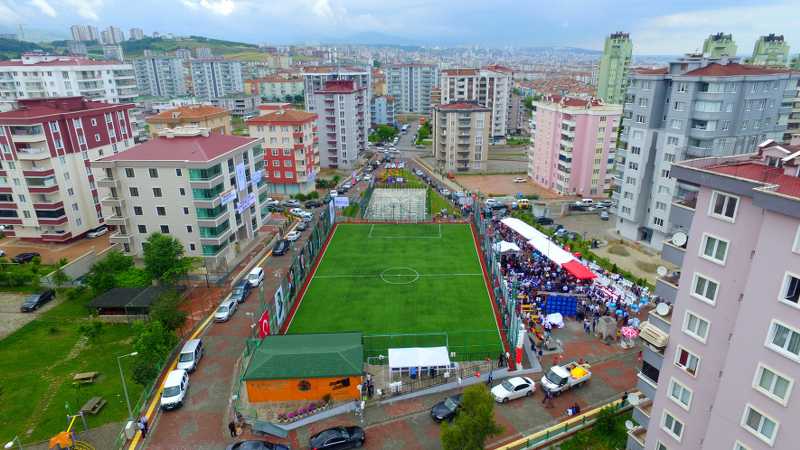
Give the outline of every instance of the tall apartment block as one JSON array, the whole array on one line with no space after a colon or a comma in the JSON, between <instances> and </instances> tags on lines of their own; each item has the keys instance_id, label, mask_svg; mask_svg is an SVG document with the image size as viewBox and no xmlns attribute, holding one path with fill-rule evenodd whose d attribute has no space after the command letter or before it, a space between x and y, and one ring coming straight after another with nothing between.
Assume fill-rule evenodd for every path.
<instances>
[{"instance_id":1,"label":"tall apartment block","mask_svg":"<svg viewBox=\"0 0 800 450\"><path fill-rule=\"evenodd\" d=\"M124 33L119 27L110 26L104 30L100 34L100 39L102 44L109 45L119 44L125 41Z\"/></svg>"},{"instance_id":2,"label":"tall apartment block","mask_svg":"<svg viewBox=\"0 0 800 450\"><path fill-rule=\"evenodd\" d=\"M362 151L366 151L369 122L368 84L360 87L356 80L328 80L321 89L315 91L313 96L315 103L313 110L318 115L317 124L319 129L320 151L320 163L322 167L345 169L352 169Z\"/></svg>"},{"instance_id":3,"label":"tall apartment block","mask_svg":"<svg viewBox=\"0 0 800 450\"><path fill-rule=\"evenodd\" d=\"M19 99L49 97L63 97L82 96L89 99L114 103L132 102L138 94L135 75L131 64L114 61L98 61L76 56L67 56L45 55L38 53L26 53L19 59L0 61L0 102L13 102Z\"/></svg>"},{"instance_id":4,"label":"tall apartment block","mask_svg":"<svg viewBox=\"0 0 800 450\"><path fill-rule=\"evenodd\" d=\"M134 59L132 62L140 95L173 98L187 95L188 91L185 80L183 62L179 57L150 57Z\"/></svg>"},{"instance_id":5,"label":"tall apartment block","mask_svg":"<svg viewBox=\"0 0 800 450\"><path fill-rule=\"evenodd\" d=\"M73 41L86 41L99 40L99 34L96 27L88 25L72 25L70 29Z\"/></svg>"},{"instance_id":6,"label":"tall apartment block","mask_svg":"<svg viewBox=\"0 0 800 450\"><path fill-rule=\"evenodd\" d=\"M216 97L221 97L232 94L244 92L241 62L237 61L224 60L223 58L206 58L204 59L195 59L191 61L191 77L195 96L199 98L209 100Z\"/></svg>"},{"instance_id":7,"label":"tall apartment block","mask_svg":"<svg viewBox=\"0 0 800 450\"><path fill-rule=\"evenodd\" d=\"M564 195L577 195L583 197L601 196L610 186L610 170L614 164L617 133L622 113L622 105L605 105L598 99L579 99L553 95L533 103L532 122L532 132L533 142L528 151L528 176L538 184Z\"/></svg>"},{"instance_id":8,"label":"tall apartment block","mask_svg":"<svg viewBox=\"0 0 800 450\"><path fill-rule=\"evenodd\" d=\"M385 70L388 95L396 98L396 110L400 113L412 113L429 115L431 111L430 101L432 88L438 85L438 70L436 66L431 64L397 64L388 66Z\"/></svg>"},{"instance_id":9,"label":"tall apartment block","mask_svg":"<svg viewBox=\"0 0 800 450\"><path fill-rule=\"evenodd\" d=\"M632 42L628 33L616 32L607 37L605 41L603 55L601 59L598 74L597 96L601 98L608 104L621 104L624 99L628 81L629 67L631 63L632 53Z\"/></svg>"},{"instance_id":10,"label":"tall apartment block","mask_svg":"<svg viewBox=\"0 0 800 450\"><path fill-rule=\"evenodd\" d=\"M788 43L784 39L783 35L770 34L766 36L762 36L755 42L752 56L746 62L756 65L761 65L777 67L786 67L789 63L789 52L790 48Z\"/></svg>"},{"instance_id":11,"label":"tall apartment block","mask_svg":"<svg viewBox=\"0 0 800 450\"><path fill-rule=\"evenodd\" d=\"M106 223L117 227L110 237L111 242L121 244L125 253L137 256L143 255L143 245L150 234L156 232L170 235L183 243L187 256L200 257L209 272L226 272L254 239L258 230L269 213L260 200L267 187L267 180L263 177L264 159L261 139L218 134L200 127L167 129L158 137L116 155L107 156L92 163L92 167L100 170L104 176L97 183L104 191L102 202L107 214Z\"/></svg>"},{"instance_id":12,"label":"tall apartment block","mask_svg":"<svg viewBox=\"0 0 800 450\"><path fill-rule=\"evenodd\" d=\"M281 109L247 120L250 136L263 139L265 151L264 158L266 163L264 176L268 183L268 192L292 195L299 193L307 194L315 190L316 185L315 181L320 168L319 141L316 124L317 114L291 109Z\"/></svg>"},{"instance_id":13,"label":"tall apartment block","mask_svg":"<svg viewBox=\"0 0 800 450\"><path fill-rule=\"evenodd\" d=\"M466 102L462 101L439 105L434 107L432 123L433 144L432 149L437 168L449 172L460 172L483 168L488 158L488 149L490 138L491 109L476 102Z\"/></svg>"},{"instance_id":14,"label":"tall apartment block","mask_svg":"<svg viewBox=\"0 0 800 450\"><path fill-rule=\"evenodd\" d=\"M790 108L784 105L784 99L796 96L796 85L799 74L793 74L786 70L739 64L726 59L715 62L699 55L687 55L664 68L638 70L633 73L625 101L620 148L616 151L617 157L614 197L618 200L618 231L627 239L638 240L659 250L664 240L672 234L669 219L672 196L682 194L671 175L670 169L673 162L694 158L744 153L766 139L781 140Z\"/></svg>"},{"instance_id":15,"label":"tall apartment block","mask_svg":"<svg viewBox=\"0 0 800 450\"><path fill-rule=\"evenodd\" d=\"M129 39L132 40L139 40L144 38L144 33L142 29L140 28L131 28L129 32Z\"/></svg>"},{"instance_id":16,"label":"tall apartment block","mask_svg":"<svg viewBox=\"0 0 800 450\"><path fill-rule=\"evenodd\" d=\"M769 140L758 146L756 153L700 158L673 164L671 173L679 185L690 187L686 195L676 198L669 221L680 226L684 234L664 248L664 258L681 267L681 272L657 279L656 293L672 305L660 314L652 312L641 335L644 344L642 368L638 375L637 388L647 397L634 408L633 418L639 426L629 433L628 450L729 449L733 450L794 449L800 439L800 430L795 427L800 407L793 384L800 380L800 160L800 138L792 145L781 145Z\"/></svg>"},{"instance_id":17,"label":"tall apartment block","mask_svg":"<svg viewBox=\"0 0 800 450\"><path fill-rule=\"evenodd\" d=\"M479 69L450 69L442 70L440 75L441 103L445 104L462 101L472 101L491 109L490 135L494 139L502 140L508 135L509 113L509 108L513 86L513 70L499 65L490 65Z\"/></svg>"},{"instance_id":18,"label":"tall apartment block","mask_svg":"<svg viewBox=\"0 0 800 450\"><path fill-rule=\"evenodd\" d=\"M391 96L373 96L371 104L371 121L373 125L384 125L397 126L396 113L396 99Z\"/></svg>"},{"instance_id":19,"label":"tall apartment block","mask_svg":"<svg viewBox=\"0 0 800 450\"><path fill-rule=\"evenodd\" d=\"M81 97L18 99L18 109L0 114L0 222L4 227L4 233L24 240L44 242L66 242L80 237L105 222L101 212L101 197L96 184L97 174L90 169L90 161L123 152L133 144L132 129L128 114L133 104L111 104L87 100Z\"/></svg>"},{"instance_id":20,"label":"tall apartment block","mask_svg":"<svg viewBox=\"0 0 800 450\"><path fill-rule=\"evenodd\" d=\"M702 52L705 57L713 59L718 59L724 57L736 58L737 52L737 46L731 34L725 34L721 32L711 35L705 39Z\"/></svg>"},{"instance_id":21,"label":"tall apartment block","mask_svg":"<svg viewBox=\"0 0 800 450\"><path fill-rule=\"evenodd\" d=\"M115 60L121 62L124 60L124 54L121 45L103 45L102 50L103 48L103 57L108 60Z\"/></svg>"}]
</instances>

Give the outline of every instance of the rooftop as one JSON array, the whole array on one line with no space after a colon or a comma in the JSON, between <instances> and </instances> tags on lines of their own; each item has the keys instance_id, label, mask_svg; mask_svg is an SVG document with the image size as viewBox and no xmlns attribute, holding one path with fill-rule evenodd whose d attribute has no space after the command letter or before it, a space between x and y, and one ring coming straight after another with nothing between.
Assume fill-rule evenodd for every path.
<instances>
[{"instance_id":1,"label":"rooftop","mask_svg":"<svg viewBox=\"0 0 800 450\"><path fill-rule=\"evenodd\" d=\"M226 109L218 107L206 105L187 105L163 111L146 119L149 122L156 122L180 120L200 120L222 115L230 114Z\"/></svg>"},{"instance_id":2,"label":"rooftop","mask_svg":"<svg viewBox=\"0 0 800 450\"><path fill-rule=\"evenodd\" d=\"M144 143L136 145L125 151L98 160L98 162L137 161L172 161L195 162L208 162L236 149L257 141L257 138L244 137L214 133L210 133L206 136L199 134L173 137L161 136L152 139ZM182 128L174 130L180 132Z\"/></svg>"},{"instance_id":3,"label":"rooftop","mask_svg":"<svg viewBox=\"0 0 800 450\"><path fill-rule=\"evenodd\" d=\"M543 102L557 103L565 107L579 107L588 109L592 107L596 107L605 106L601 99L591 97L586 99L584 99L554 94L543 98Z\"/></svg>"},{"instance_id":4,"label":"rooftop","mask_svg":"<svg viewBox=\"0 0 800 450\"><path fill-rule=\"evenodd\" d=\"M777 186L773 191L787 196L794 197L800 200L800 178L794 176L786 175L783 169L768 166L759 162L738 161L733 163L724 163L705 167L706 170L725 175L749 180L769 185Z\"/></svg>"},{"instance_id":5,"label":"rooftop","mask_svg":"<svg viewBox=\"0 0 800 450\"><path fill-rule=\"evenodd\" d=\"M112 65L119 65L124 64L120 61L100 60L93 60L85 57L67 56L49 56L36 57L23 59L16 59L0 61L0 67L9 66L26 66L37 67L46 66L50 67L57 66L70 66L93 65L103 66Z\"/></svg>"},{"instance_id":6,"label":"rooftop","mask_svg":"<svg viewBox=\"0 0 800 450\"><path fill-rule=\"evenodd\" d=\"M312 378L352 376L361 375L363 371L363 347L361 341L362 333L336 333L334 334L307 334L266 336L255 352L244 374L244 380Z\"/></svg>"},{"instance_id":7,"label":"rooftop","mask_svg":"<svg viewBox=\"0 0 800 450\"><path fill-rule=\"evenodd\" d=\"M31 99L19 99L17 102L18 108L14 110L0 113L0 120L27 119L32 119L40 117L45 117L59 114L98 110L121 106L116 104L111 104L103 102L88 100L83 97L77 96L72 97L43 98ZM127 104L126 107L133 107L133 104Z\"/></svg>"},{"instance_id":8,"label":"rooftop","mask_svg":"<svg viewBox=\"0 0 800 450\"><path fill-rule=\"evenodd\" d=\"M341 66L303 66L303 72L308 74L317 73L331 73L354 72L366 72L366 69L362 68L355 67Z\"/></svg>"},{"instance_id":9,"label":"rooftop","mask_svg":"<svg viewBox=\"0 0 800 450\"><path fill-rule=\"evenodd\" d=\"M283 83L301 83L303 82L302 78L296 77L289 77L278 75L273 75L265 77L257 78L244 81L249 82L260 82Z\"/></svg>"},{"instance_id":10,"label":"rooftop","mask_svg":"<svg viewBox=\"0 0 800 450\"><path fill-rule=\"evenodd\" d=\"M292 124L312 122L318 117L316 114L300 110L290 109L278 109L263 115L246 120L246 125L274 124Z\"/></svg>"},{"instance_id":11,"label":"rooftop","mask_svg":"<svg viewBox=\"0 0 800 450\"><path fill-rule=\"evenodd\" d=\"M767 75L785 73L789 73L789 69L772 68L761 66L732 63L724 64L712 63L704 67L687 72L685 76L714 76L718 77L731 76L762 75Z\"/></svg>"},{"instance_id":12,"label":"rooftop","mask_svg":"<svg viewBox=\"0 0 800 450\"><path fill-rule=\"evenodd\" d=\"M466 69L445 69L440 72L445 75L454 76L473 76L478 74L478 69L470 68Z\"/></svg>"},{"instance_id":13,"label":"rooftop","mask_svg":"<svg viewBox=\"0 0 800 450\"><path fill-rule=\"evenodd\" d=\"M490 109L485 107L481 105L476 102L458 101L445 104L436 105L436 109L440 110L457 111L490 111Z\"/></svg>"},{"instance_id":14,"label":"rooftop","mask_svg":"<svg viewBox=\"0 0 800 450\"><path fill-rule=\"evenodd\" d=\"M323 89L316 92L318 93L350 93L358 91L356 84L354 80L331 80L325 82Z\"/></svg>"},{"instance_id":15,"label":"rooftop","mask_svg":"<svg viewBox=\"0 0 800 450\"><path fill-rule=\"evenodd\" d=\"M668 74L669 69L666 67L651 68L649 67L637 67L633 68L633 72L637 74L644 75L664 75Z\"/></svg>"},{"instance_id":16,"label":"rooftop","mask_svg":"<svg viewBox=\"0 0 800 450\"><path fill-rule=\"evenodd\" d=\"M496 72L509 73L513 73L513 69L497 64L491 64L493 65L488 65L484 67L484 69Z\"/></svg>"},{"instance_id":17,"label":"rooftop","mask_svg":"<svg viewBox=\"0 0 800 450\"><path fill-rule=\"evenodd\" d=\"M284 109L289 109L293 107L292 103L280 102L275 102L271 103L264 103L259 105L257 109L267 111L272 111Z\"/></svg>"}]
</instances>

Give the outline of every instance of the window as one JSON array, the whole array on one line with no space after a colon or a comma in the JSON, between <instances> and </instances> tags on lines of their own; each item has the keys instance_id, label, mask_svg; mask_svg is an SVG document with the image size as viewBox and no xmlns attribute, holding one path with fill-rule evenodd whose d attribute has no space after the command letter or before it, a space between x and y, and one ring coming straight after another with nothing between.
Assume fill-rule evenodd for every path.
<instances>
[{"instance_id":1,"label":"window","mask_svg":"<svg viewBox=\"0 0 800 450\"><path fill-rule=\"evenodd\" d=\"M179 188L179 195L181 196L185 196L186 194L186 192L184 188Z\"/></svg>"},{"instance_id":2,"label":"window","mask_svg":"<svg viewBox=\"0 0 800 450\"><path fill-rule=\"evenodd\" d=\"M687 310L684 317L683 332L703 343L705 343L708 335L709 327L709 322L705 319L695 314L694 312Z\"/></svg>"},{"instance_id":3,"label":"window","mask_svg":"<svg viewBox=\"0 0 800 450\"><path fill-rule=\"evenodd\" d=\"M154 197L159 198L157 197L162 197L162 192L160 188L152 188L153 194Z\"/></svg>"},{"instance_id":4,"label":"window","mask_svg":"<svg viewBox=\"0 0 800 450\"><path fill-rule=\"evenodd\" d=\"M664 178L669 178L670 174L669 170L667 169L662 169L661 172L661 177Z\"/></svg>"},{"instance_id":5,"label":"window","mask_svg":"<svg viewBox=\"0 0 800 450\"><path fill-rule=\"evenodd\" d=\"M188 233L192 233L193 231L193 230L192 226L188 225L187 224L186 229Z\"/></svg>"},{"instance_id":6,"label":"window","mask_svg":"<svg viewBox=\"0 0 800 450\"><path fill-rule=\"evenodd\" d=\"M130 196L133 197L137 197L139 196L139 192L137 187L129 187Z\"/></svg>"},{"instance_id":7,"label":"window","mask_svg":"<svg viewBox=\"0 0 800 450\"><path fill-rule=\"evenodd\" d=\"M693 286L691 295L696 298L714 306L719 286L717 282L698 273L695 273L693 279Z\"/></svg>"},{"instance_id":8,"label":"window","mask_svg":"<svg viewBox=\"0 0 800 450\"><path fill-rule=\"evenodd\" d=\"M685 409L689 410L692 398L692 391L674 378L671 378L668 392L669 398Z\"/></svg>"},{"instance_id":9,"label":"window","mask_svg":"<svg viewBox=\"0 0 800 450\"><path fill-rule=\"evenodd\" d=\"M643 124L645 123L645 117L642 115L638 115L638 113L635 117L635 119L636 123Z\"/></svg>"},{"instance_id":10,"label":"window","mask_svg":"<svg viewBox=\"0 0 800 450\"><path fill-rule=\"evenodd\" d=\"M195 251L196 249L196 245L194 243L190 243L189 246L191 251Z\"/></svg>"},{"instance_id":11,"label":"window","mask_svg":"<svg viewBox=\"0 0 800 450\"><path fill-rule=\"evenodd\" d=\"M682 121L680 120L674 119L671 121L671 125L670 125L672 129L680 130L682 127Z\"/></svg>"},{"instance_id":12,"label":"window","mask_svg":"<svg viewBox=\"0 0 800 450\"><path fill-rule=\"evenodd\" d=\"M661 426L664 431L671 436L680 442L684 426L683 423L676 419L670 412L665 409L663 413Z\"/></svg>"},{"instance_id":13,"label":"window","mask_svg":"<svg viewBox=\"0 0 800 450\"><path fill-rule=\"evenodd\" d=\"M73 188L68 188L68 190L67 191L69 196L74 196L74 192Z\"/></svg>"},{"instance_id":14,"label":"window","mask_svg":"<svg viewBox=\"0 0 800 450\"><path fill-rule=\"evenodd\" d=\"M148 170L150 178L158 178L158 169L154 168L149 168Z\"/></svg>"},{"instance_id":15,"label":"window","mask_svg":"<svg viewBox=\"0 0 800 450\"><path fill-rule=\"evenodd\" d=\"M665 444L664 444L659 441L657 441L656 445L655 450L668 450L668 449Z\"/></svg>"},{"instance_id":16,"label":"window","mask_svg":"<svg viewBox=\"0 0 800 450\"><path fill-rule=\"evenodd\" d=\"M675 161L675 154L669 153L664 153L663 158L664 161L667 162L671 163Z\"/></svg>"},{"instance_id":17,"label":"window","mask_svg":"<svg viewBox=\"0 0 800 450\"><path fill-rule=\"evenodd\" d=\"M160 229L161 233L168 234L169 234L169 227L166 225L160 225Z\"/></svg>"},{"instance_id":18,"label":"window","mask_svg":"<svg viewBox=\"0 0 800 450\"><path fill-rule=\"evenodd\" d=\"M786 271L779 298L780 301L795 307L800 307L800 276Z\"/></svg>"},{"instance_id":19,"label":"window","mask_svg":"<svg viewBox=\"0 0 800 450\"><path fill-rule=\"evenodd\" d=\"M143 211L141 206L135 206L133 207L134 213L135 215L139 216L143 215Z\"/></svg>"},{"instance_id":20,"label":"window","mask_svg":"<svg viewBox=\"0 0 800 450\"><path fill-rule=\"evenodd\" d=\"M631 146L631 154L635 155L639 155L641 151L641 148L637 146Z\"/></svg>"},{"instance_id":21,"label":"window","mask_svg":"<svg viewBox=\"0 0 800 450\"><path fill-rule=\"evenodd\" d=\"M664 219L658 217L654 217L653 220L654 225L658 226L663 227L664 223Z\"/></svg>"},{"instance_id":22,"label":"window","mask_svg":"<svg viewBox=\"0 0 800 450\"><path fill-rule=\"evenodd\" d=\"M700 256L713 262L724 265L726 260L729 241L721 239L711 235L703 233L702 244L700 248L701 252Z\"/></svg>"},{"instance_id":23,"label":"window","mask_svg":"<svg viewBox=\"0 0 800 450\"><path fill-rule=\"evenodd\" d=\"M800 362L800 331L794 329L773 319L767 338L766 346L773 350L793 360Z\"/></svg>"},{"instance_id":24,"label":"window","mask_svg":"<svg viewBox=\"0 0 800 450\"><path fill-rule=\"evenodd\" d=\"M662 210L660 211L666 210L667 206L668 205L664 202L656 201L655 204L655 209L658 210Z\"/></svg>"},{"instance_id":25,"label":"window","mask_svg":"<svg viewBox=\"0 0 800 450\"><path fill-rule=\"evenodd\" d=\"M160 207L160 206L155 208L158 216L166 216L166 212L165 207Z\"/></svg>"},{"instance_id":26,"label":"window","mask_svg":"<svg viewBox=\"0 0 800 450\"><path fill-rule=\"evenodd\" d=\"M679 346L678 346L675 357L675 365L681 368L689 374L693 376L696 376L699 366L700 358L689 351Z\"/></svg>"},{"instance_id":27,"label":"window","mask_svg":"<svg viewBox=\"0 0 800 450\"><path fill-rule=\"evenodd\" d=\"M793 384L793 380L761 364L758 365L753 383L753 387L760 392L786 406Z\"/></svg>"},{"instance_id":28,"label":"window","mask_svg":"<svg viewBox=\"0 0 800 450\"><path fill-rule=\"evenodd\" d=\"M138 225L138 232L141 234L145 234L147 233L147 229L145 225Z\"/></svg>"},{"instance_id":29,"label":"window","mask_svg":"<svg viewBox=\"0 0 800 450\"><path fill-rule=\"evenodd\" d=\"M95 133L94 135L95 139L96 142L100 142L101 138L100 134L99 133Z\"/></svg>"},{"instance_id":30,"label":"window","mask_svg":"<svg viewBox=\"0 0 800 450\"><path fill-rule=\"evenodd\" d=\"M135 177L135 173L133 168L125 168L125 171L126 177L131 178Z\"/></svg>"},{"instance_id":31,"label":"window","mask_svg":"<svg viewBox=\"0 0 800 450\"><path fill-rule=\"evenodd\" d=\"M636 179L633 177L626 177L626 184L635 185L636 185Z\"/></svg>"},{"instance_id":32,"label":"window","mask_svg":"<svg viewBox=\"0 0 800 450\"><path fill-rule=\"evenodd\" d=\"M673 105L673 110L676 111L685 111L686 109L686 104L685 102L675 101Z\"/></svg>"},{"instance_id":33,"label":"window","mask_svg":"<svg viewBox=\"0 0 800 450\"><path fill-rule=\"evenodd\" d=\"M182 170L179 168L174 169L176 170L176 176L178 177L182 177Z\"/></svg>"},{"instance_id":34,"label":"window","mask_svg":"<svg viewBox=\"0 0 800 450\"><path fill-rule=\"evenodd\" d=\"M742 426L763 441L771 445L774 443L775 436L777 432L778 426L777 422L776 422L765 415L748 404L746 405L742 420Z\"/></svg>"},{"instance_id":35,"label":"window","mask_svg":"<svg viewBox=\"0 0 800 450\"><path fill-rule=\"evenodd\" d=\"M709 215L727 221L734 222L736 215L739 199L739 197L717 191L714 191L711 198Z\"/></svg>"},{"instance_id":36,"label":"window","mask_svg":"<svg viewBox=\"0 0 800 450\"><path fill-rule=\"evenodd\" d=\"M678 82L677 92L682 93L684 93L688 91L688 83L686 82L680 82L679 84Z\"/></svg>"},{"instance_id":37,"label":"window","mask_svg":"<svg viewBox=\"0 0 800 450\"><path fill-rule=\"evenodd\" d=\"M751 450L750 448L745 446L745 445L738 441L736 441L734 445L734 446L733 450Z\"/></svg>"}]
</instances>

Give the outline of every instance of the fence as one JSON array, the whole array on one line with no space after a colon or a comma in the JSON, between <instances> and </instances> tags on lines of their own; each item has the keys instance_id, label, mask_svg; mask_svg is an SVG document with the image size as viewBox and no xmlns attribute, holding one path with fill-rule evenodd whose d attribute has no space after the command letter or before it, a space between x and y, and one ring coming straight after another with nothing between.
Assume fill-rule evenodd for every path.
<instances>
[{"instance_id":1,"label":"fence","mask_svg":"<svg viewBox=\"0 0 800 450\"><path fill-rule=\"evenodd\" d=\"M364 335L362 340L364 347L365 360L370 363L375 362L381 356L388 356L388 348L432 347L447 346L451 361L481 361L487 359L496 360L503 350L499 342L498 329L456 332L441 332L431 333Z\"/></svg>"},{"instance_id":2,"label":"fence","mask_svg":"<svg viewBox=\"0 0 800 450\"><path fill-rule=\"evenodd\" d=\"M95 263L105 257L108 252L115 250L119 250L120 244L113 244L97 253L94 248L68 263L61 268L63 272L70 280L74 281L87 274ZM53 288L57 287L55 281L55 272L52 272L41 278L42 285Z\"/></svg>"},{"instance_id":3,"label":"fence","mask_svg":"<svg viewBox=\"0 0 800 450\"><path fill-rule=\"evenodd\" d=\"M400 383L385 386L381 392L381 398L392 397L411 393L460 380L465 380L471 377L480 376L480 374L489 373L494 367L492 361L482 361L463 366L456 366L447 370L437 370L433 372L423 370L416 376L412 379L407 373L399 374L391 374L386 378L390 382L395 382L399 381ZM390 370L387 366L386 371Z\"/></svg>"}]
</instances>

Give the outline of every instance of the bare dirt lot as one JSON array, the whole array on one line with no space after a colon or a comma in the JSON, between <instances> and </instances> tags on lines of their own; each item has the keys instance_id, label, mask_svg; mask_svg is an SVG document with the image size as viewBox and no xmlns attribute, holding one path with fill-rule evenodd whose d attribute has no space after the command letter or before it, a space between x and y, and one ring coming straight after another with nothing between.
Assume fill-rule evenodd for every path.
<instances>
[{"instance_id":1,"label":"bare dirt lot","mask_svg":"<svg viewBox=\"0 0 800 450\"><path fill-rule=\"evenodd\" d=\"M76 259L80 256L93 249L98 253L110 246L109 237L112 232L110 231L104 235L94 239L79 239L70 243L65 244L47 243L34 243L22 241L15 238L7 238L0 241L0 247L5 251L7 258L12 258L19 253L30 252L36 252L40 254L43 264L56 264L60 259L65 258L70 261Z\"/></svg>"},{"instance_id":2,"label":"bare dirt lot","mask_svg":"<svg viewBox=\"0 0 800 450\"><path fill-rule=\"evenodd\" d=\"M34 319L44 311L51 309L61 301L58 297L33 313L24 313L20 312L20 308L24 300L28 295L23 293L0 293L0 339L4 338Z\"/></svg>"},{"instance_id":3,"label":"bare dirt lot","mask_svg":"<svg viewBox=\"0 0 800 450\"><path fill-rule=\"evenodd\" d=\"M513 183L514 178L525 175L510 175L464 175L456 176L456 181L467 189L473 191L479 191L483 193L501 196L506 195L514 195L521 192L524 195L539 195L541 199L547 200L564 199L569 199L572 197L564 197L541 186L529 180L524 183Z\"/></svg>"}]
</instances>

